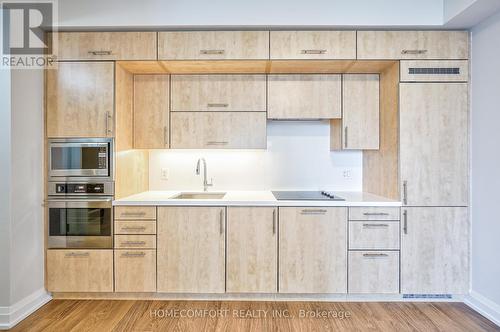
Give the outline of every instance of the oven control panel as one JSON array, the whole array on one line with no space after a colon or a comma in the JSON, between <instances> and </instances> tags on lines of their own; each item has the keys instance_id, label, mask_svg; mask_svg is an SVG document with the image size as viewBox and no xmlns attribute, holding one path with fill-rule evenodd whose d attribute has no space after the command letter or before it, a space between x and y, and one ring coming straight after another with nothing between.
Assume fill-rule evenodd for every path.
<instances>
[{"instance_id":1,"label":"oven control panel","mask_svg":"<svg viewBox=\"0 0 500 332\"><path fill-rule=\"evenodd\" d=\"M69 182L71 183L63 182L49 182L49 195L55 195L59 196L64 195L113 195L113 182L89 183L83 183Z\"/></svg>"}]
</instances>

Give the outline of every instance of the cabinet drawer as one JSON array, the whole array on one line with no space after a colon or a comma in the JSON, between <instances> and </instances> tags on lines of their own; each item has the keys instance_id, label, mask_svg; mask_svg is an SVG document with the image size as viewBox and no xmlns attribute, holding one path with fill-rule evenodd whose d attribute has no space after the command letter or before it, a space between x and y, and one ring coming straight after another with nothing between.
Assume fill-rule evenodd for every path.
<instances>
[{"instance_id":1,"label":"cabinet drawer","mask_svg":"<svg viewBox=\"0 0 500 332\"><path fill-rule=\"evenodd\" d=\"M138 206L117 206L114 211L115 215L114 216L115 219L126 220L156 220L156 207L150 206L152 207Z\"/></svg>"},{"instance_id":2,"label":"cabinet drawer","mask_svg":"<svg viewBox=\"0 0 500 332\"><path fill-rule=\"evenodd\" d=\"M326 119L341 118L341 76L334 74L305 74L301 75L268 75L268 118L273 119Z\"/></svg>"},{"instance_id":3,"label":"cabinet drawer","mask_svg":"<svg viewBox=\"0 0 500 332\"><path fill-rule=\"evenodd\" d=\"M115 250L114 255L115 285L115 292L156 292L156 250Z\"/></svg>"},{"instance_id":4,"label":"cabinet drawer","mask_svg":"<svg viewBox=\"0 0 500 332\"><path fill-rule=\"evenodd\" d=\"M270 36L270 59L356 59L356 31L271 31Z\"/></svg>"},{"instance_id":5,"label":"cabinet drawer","mask_svg":"<svg viewBox=\"0 0 500 332\"><path fill-rule=\"evenodd\" d=\"M57 60L156 60L157 47L156 32L61 32L56 34L57 42Z\"/></svg>"},{"instance_id":6,"label":"cabinet drawer","mask_svg":"<svg viewBox=\"0 0 500 332\"><path fill-rule=\"evenodd\" d=\"M205 60L216 59L268 59L269 53L269 32L265 31L193 31L189 32L158 32L158 54L160 60L197 60L201 59Z\"/></svg>"},{"instance_id":7,"label":"cabinet drawer","mask_svg":"<svg viewBox=\"0 0 500 332\"><path fill-rule=\"evenodd\" d=\"M266 75L172 75L172 111L257 111L266 112Z\"/></svg>"},{"instance_id":8,"label":"cabinet drawer","mask_svg":"<svg viewBox=\"0 0 500 332\"><path fill-rule=\"evenodd\" d=\"M348 289L348 293L372 293L376 294L391 293L399 293L399 252L395 251L350 251L348 255L349 276Z\"/></svg>"},{"instance_id":9,"label":"cabinet drawer","mask_svg":"<svg viewBox=\"0 0 500 332\"><path fill-rule=\"evenodd\" d=\"M398 221L375 222L371 221L351 221L349 224L349 249L374 249L378 250L383 249L392 249L399 250L400 227Z\"/></svg>"},{"instance_id":10,"label":"cabinet drawer","mask_svg":"<svg viewBox=\"0 0 500 332\"><path fill-rule=\"evenodd\" d=\"M446 61L440 60L422 60L418 61L414 60L400 61L400 82L467 82L469 77L468 64L468 60L450 60Z\"/></svg>"},{"instance_id":11,"label":"cabinet drawer","mask_svg":"<svg viewBox=\"0 0 500 332\"><path fill-rule=\"evenodd\" d=\"M350 207L349 210L349 220L400 220L400 207Z\"/></svg>"},{"instance_id":12,"label":"cabinet drawer","mask_svg":"<svg viewBox=\"0 0 500 332\"><path fill-rule=\"evenodd\" d=\"M265 149L267 145L266 120L266 113L262 112L172 112L171 117L172 129L171 148L175 148L194 149L198 148L221 149Z\"/></svg>"},{"instance_id":13,"label":"cabinet drawer","mask_svg":"<svg viewBox=\"0 0 500 332\"><path fill-rule=\"evenodd\" d=\"M113 250L47 250L47 283L48 291L53 292L113 292Z\"/></svg>"},{"instance_id":14,"label":"cabinet drawer","mask_svg":"<svg viewBox=\"0 0 500 332\"><path fill-rule=\"evenodd\" d=\"M115 227L114 233L117 234L156 234L156 221L115 221L114 225Z\"/></svg>"},{"instance_id":15,"label":"cabinet drawer","mask_svg":"<svg viewBox=\"0 0 500 332\"><path fill-rule=\"evenodd\" d=\"M358 59L468 59L468 32L464 31L358 31L357 40L357 55Z\"/></svg>"},{"instance_id":16,"label":"cabinet drawer","mask_svg":"<svg viewBox=\"0 0 500 332\"><path fill-rule=\"evenodd\" d=\"M156 249L156 235L115 235L114 240L114 247L118 249L135 249L139 248L144 249Z\"/></svg>"}]
</instances>

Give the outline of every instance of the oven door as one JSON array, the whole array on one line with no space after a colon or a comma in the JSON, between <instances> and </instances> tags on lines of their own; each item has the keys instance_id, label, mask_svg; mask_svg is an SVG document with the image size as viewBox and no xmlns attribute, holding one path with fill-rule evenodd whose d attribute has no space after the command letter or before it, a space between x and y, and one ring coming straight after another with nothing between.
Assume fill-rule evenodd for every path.
<instances>
[{"instance_id":1,"label":"oven door","mask_svg":"<svg viewBox=\"0 0 500 332\"><path fill-rule=\"evenodd\" d=\"M111 143L100 140L95 142L90 141L84 142L77 140L53 140L49 142L49 177L54 178L58 178L63 177L67 178L72 177L110 177L110 165Z\"/></svg>"},{"instance_id":2,"label":"oven door","mask_svg":"<svg viewBox=\"0 0 500 332\"><path fill-rule=\"evenodd\" d=\"M112 198L90 199L53 199L48 201L48 213L49 217L48 234L48 248L113 248L112 236L113 232L113 217Z\"/></svg>"}]
</instances>

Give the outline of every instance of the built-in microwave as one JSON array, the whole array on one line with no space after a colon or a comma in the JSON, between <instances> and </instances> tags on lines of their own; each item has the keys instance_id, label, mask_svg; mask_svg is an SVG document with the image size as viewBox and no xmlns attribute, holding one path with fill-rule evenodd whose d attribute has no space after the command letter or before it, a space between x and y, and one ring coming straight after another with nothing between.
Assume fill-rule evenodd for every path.
<instances>
[{"instance_id":1,"label":"built-in microwave","mask_svg":"<svg viewBox=\"0 0 500 332\"><path fill-rule=\"evenodd\" d=\"M48 161L49 181L72 180L95 179L112 181L113 177L113 140L108 138L89 138L79 139L50 139L48 142Z\"/></svg>"}]
</instances>

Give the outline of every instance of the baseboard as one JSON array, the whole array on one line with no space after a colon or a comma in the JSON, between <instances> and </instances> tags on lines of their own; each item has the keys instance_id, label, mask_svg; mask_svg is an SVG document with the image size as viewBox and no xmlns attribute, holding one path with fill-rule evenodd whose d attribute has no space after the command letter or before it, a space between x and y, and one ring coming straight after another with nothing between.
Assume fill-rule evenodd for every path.
<instances>
[{"instance_id":1,"label":"baseboard","mask_svg":"<svg viewBox=\"0 0 500 332\"><path fill-rule=\"evenodd\" d=\"M471 291L469 296L464 299L464 303L500 327L500 305L488 299L482 295L474 291Z\"/></svg>"},{"instance_id":2,"label":"baseboard","mask_svg":"<svg viewBox=\"0 0 500 332\"><path fill-rule=\"evenodd\" d=\"M0 307L0 330L6 329L10 329L28 316L42 306L52 299L49 293L44 289L40 289L33 293L9 307Z\"/></svg>"}]
</instances>

